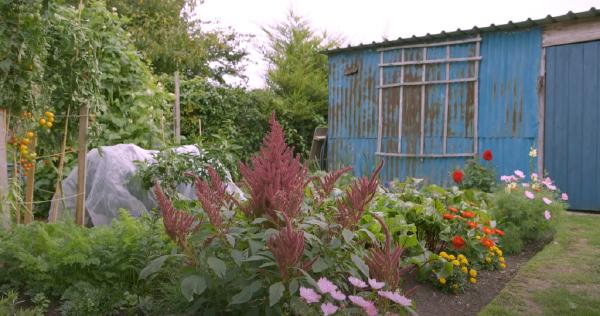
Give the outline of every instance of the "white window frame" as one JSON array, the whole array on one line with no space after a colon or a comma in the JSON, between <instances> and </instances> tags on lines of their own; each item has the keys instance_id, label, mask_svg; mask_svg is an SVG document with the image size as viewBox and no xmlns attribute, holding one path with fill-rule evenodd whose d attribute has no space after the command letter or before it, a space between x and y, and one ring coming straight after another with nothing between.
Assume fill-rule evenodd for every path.
<instances>
[{"instance_id":1,"label":"white window frame","mask_svg":"<svg viewBox=\"0 0 600 316\"><path fill-rule=\"evenodd\" d=\"M426 44L407 45L377 49L380 54L378 96L378 127L376 155L382 156L403 157L472 157L477 155L478 149L478 88L479 66L481 60L480 49L481 37L479 36L467 39ZM473 151L464 153L447 153L448 112L449 94L450 83L474 82ZM425 86L445 83L443 146L443 151L440 155L432 153L428 154L424 153L424 145L425 135L424 131L425 115ZM403 97L405 86L421 86L420 135L420 153L402 153ZM400 86L399 106L398 147L397 152L382 152L383 108L383 90ZM474 62L474 76L470 78L450 79L450 64L457 62L470 62ZM466 44L475 42L475 56L471 57L455 58L450 58L450 47L454 45ZM426 80L426 66L432 64L445 64L446 68L445 75L445 80ZM420 82L404 82L404 66L418 66L422 65L422 77ZM400 82L384 84L384 67L400 67ZM427 60L427 48L446 46L446 55L444 59ZM419 49L423 49L423 58L419 61L404 61L404 55L405 49ZM394 50L401 50L401 62L384 63L384 52Z\"/></svg>"}]
</instances>

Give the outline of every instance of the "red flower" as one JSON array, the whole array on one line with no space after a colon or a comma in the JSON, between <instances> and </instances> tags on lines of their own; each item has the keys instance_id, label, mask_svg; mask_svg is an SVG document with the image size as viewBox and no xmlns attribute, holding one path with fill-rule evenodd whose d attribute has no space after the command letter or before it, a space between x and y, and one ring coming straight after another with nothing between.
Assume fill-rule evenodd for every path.
<instances>
[{"instance_id":1,"label":"red flower","mask_svg":"<svg viewBox=\"0 0 600 316\"><path fill-rule=\"evenodd\" d=\"M443 218L447 220L452 220L456 217L454 215L447 213L445 214L443 214Z\"/></svg>"},{"instance_id":2,"label":"red flower","mask_svg":"<svg viewBox=\"0 0 600 316\"><path fill-rule=\"evenodd\" d=\"M503 231L499 229L495 228L494 231L494 233L498 235L499 236L503 236L505 235L504 231Z\"/></svg>"},{"instance_id":3,"label":"red flower","mask_svg":"<svg viewBox=\"0 0 600 316\"><path fill-rule=\"evenodd\" d=\"M483 227L482 231L487 235L490 235L494 233L495 232L488 227Z\"/></svg>"},{"instance_id":4,"label":"red flower","mask_svg":"<svg viewBox=\"0 0 600 316\"><path fill-rule=\"evenodd\" d=\"M457 169L453 172L452 177L454 182L458 184L459 184L463 181L464 173L459 169Z\"/></svg>"},{"instance_id":5,"label":"red flower","mask_svg":"<svg viewBox=\"0 0 600 316\"><path fill-rule=\"evenodd\" d=\"M457 209L454 207L448 207L448 210L452 212L453 213L458 213L458 209Z\"/></svg>"},{"instance_id":6,"label":"red flower","mask_svg":"<svg viewBox=\"0 0 600 316\"><path fill-rule=\"evenodd\" d=\"M490 248L491 248L495 245L494 241L486 237L483 237L481 240L481 244L485 247L489 249Z\"/></svg>"},{"instance_id":7,"label":"red flower","mask_svg":"<svg viewBox=\"0 0 600 316\"><path fill-rule=\"evenodd\" d=\"M462 249L465 245L465 240L460 236L457 235L453 237L452 242L454 248L458 250Z\"/></svg>"},{"instance_id":8,"label":"red flower","mask_svg":"<svg viewBox=\"0 0 600 316\"><path fill-rule=\"evenodd\" d=\"M482 155L483 159L487 161L491 161L493 159L493 155L491 150L485 150Z\"/></svg>"},{"instance_id":9,"label":"red flower","mask_svg":"<svg viewBox=\"0 0 600 316\"><path fill-rule=\"evenodd\" d=\"M467 211L463 211L462 213L462 217L467 218L471 218L475 217L475 214L473 212Z\"/></svg>"},{"instance_id":10,"label":"red flower","mask_svg":"<svg viewBox=\"0 0 600 316\"><path fill-rule=\"evenodd\" d=\"M473 229L477 227L477 224L474 222L471 221L467 223L468 227L471 229Z\"/></svg>"}]
</instances>

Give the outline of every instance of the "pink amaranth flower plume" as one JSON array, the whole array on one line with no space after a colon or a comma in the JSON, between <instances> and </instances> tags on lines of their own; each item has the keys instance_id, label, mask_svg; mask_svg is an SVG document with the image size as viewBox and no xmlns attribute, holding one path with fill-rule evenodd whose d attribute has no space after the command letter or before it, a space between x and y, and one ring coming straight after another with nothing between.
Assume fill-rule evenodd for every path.
<instances>
[{"instance_id":1,"label":"pink amaranth flower plume","mask_svg":"<svg viewBox=\"0 0 600 316\"><path fill-rule=\"evenodd\" d=\"M184 249L188 249L187 239L189 234L198 230L200 223L196 221L195 217L192 215L175 209L171 201L166 197L158 183L154 186L154 190L159 208L163 217L163 222L167 235L181 247Z\"/></svg>"},{"instance_id":2,"label":"pink amaranth flower plume","mask_svg":"<svg viewBox=\"0 0 600 316\"><path fill-rule=\"evenodd\" d=\"M230 197L226 190L226 184L224 184L215 169L210 166L207 168L210 179L210 183L201 179L197 176L195 182L196 195L209 219L210 223L218 230L223 229L223 219L221 213L221 209L225 204L227 199Z\"/></svg>"},{"instance_id":3,"label":"pink amaranth flower plume","mask_svg":"<svg viewBox=\"0 0 600 316\"><path fill-rule=\"evenodd\" d=\"M352 170L352 167L348 166L343 168L333 171L324 176L323 178L315 177L313 181L317 190L317 196L319 201L326 199L330 195L334 188L335 184L340 177L344 174Z\"/></svg>"},{"instance_id":4,"label":"pink amaranth flower plume","mask_svg":"<svg viewBox=\"0 0 600 316\"><path fill-rule=\"evenodd\" d=\"M375 195L378 184L378 176L383 166L383 159L373 173L370 179L365 177L355 180L350 189L344 198L337 201L338 212L335 217L336 222L345 228L349 228L355 225L359 222L367 208L368 205Z\"/></svg>"},{"instance_id":5,"label":"pink amaranth flower plume","mask_svg":"<svg viewBox=\"0 0 600 316\"><path fill-rule=\"evenodd\" d=\"M318 303L320 300L321 296L311 288L300 287L300 296L309 304Z\"/></svg>"},{"instance_id":6,"label":"pink amaranth flower plume","mask_svg":"<svg viewBox=\"0 0 600 316\"><path fill-rule=\"evenodd\" d=\"M413 301L409 299L397 292L385 291L378 291L379 295L388 299L400 305L405 306L411 306L412 302Z\"/></svg>"},{"instance_id":7,"label":"pink amaranth flower plume","mask_svg":"<svg viewBox=\"0 0 600 316\"><path fill-rule=\"evenodd\" d=\"M288 275L288 270L296 265L301 258L304 252L304 232L295 230L292 228L291 219L284 214L287 225L276 234L270 237L267 241L267 246L274 256L280 271L281 278L285 280Z\"/></svg>"},{"instance_id":8,"label":"pink amaranth flower plume","mask_svg":"<svg viewBox=\"0 0 600 316\"><path fill-rule=\"evenodd\" d=\"M354 286L358 288L366 288L367 286L367 284L363 281L362 280L352 276L351 275L348 279L350 283Z\"/></svg>"},{"instance_id":9,"label":"pink amaranth flower plume","mask_svg":"<svg viewBox=\"0 0 600 316\"><path fill-rule=\"evenodd\" d=\"M338 309L339 308L335 305L329 302L328 302L321 304L321 311L322 311L324 316L328 316L334 314Z\"/></svg>"}]
</instances>

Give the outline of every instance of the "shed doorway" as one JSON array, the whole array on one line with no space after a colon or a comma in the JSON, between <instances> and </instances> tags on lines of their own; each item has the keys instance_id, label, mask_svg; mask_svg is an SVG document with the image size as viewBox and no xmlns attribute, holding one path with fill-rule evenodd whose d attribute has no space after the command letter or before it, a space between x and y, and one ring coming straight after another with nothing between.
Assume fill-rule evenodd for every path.
<instances>
[{"instance_id":1,"label":"shed doorway","mask_svg":"<svg viewBox=\"0 0 600 316\"><path fill-rule=\"evenodd\" d=\"M573 44L546 47L546 79L544 129L544 166L561 190L568 193L570 209L581 210L600 211L600 40Z\"/></svg>"}]
</instances>

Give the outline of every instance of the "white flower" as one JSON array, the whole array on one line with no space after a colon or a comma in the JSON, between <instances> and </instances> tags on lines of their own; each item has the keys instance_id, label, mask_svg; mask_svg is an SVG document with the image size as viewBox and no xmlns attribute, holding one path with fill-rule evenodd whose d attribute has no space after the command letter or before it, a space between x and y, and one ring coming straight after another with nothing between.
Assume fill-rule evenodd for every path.
<instances>
[{"instance_id":1,"label":"white flower","mask_svg":"<svg viewBox=\"0 0 600 316\"><path fill-rule=\"evenodd\" d=\"M532 146L529 152L529 157L533 158L537 157L537 150L533 147Z\"/></svg>"}]
</instances>

